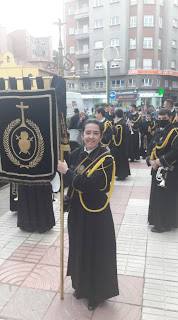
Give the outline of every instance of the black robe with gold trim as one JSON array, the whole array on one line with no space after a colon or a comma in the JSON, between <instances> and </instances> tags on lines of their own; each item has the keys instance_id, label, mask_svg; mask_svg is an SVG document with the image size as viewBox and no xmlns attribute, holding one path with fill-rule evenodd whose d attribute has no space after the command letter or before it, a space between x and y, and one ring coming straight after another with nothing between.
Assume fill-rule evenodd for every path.
<instances>
[{"instance_id":1,"label":"black robe with gold trim","mask_svg":"<svg viewBox=\"0 0 178 320\"><path fill-rule=\"evenodd\" d=\"M140 159L139 142L139 124L141 120L141 116L137 113L133 114L129 114L128 117L129 121L133 124L132 129L132 133L129 127L128 131L127 129L128 141L128 158L132 159L131 160L131 161L138 160Z\"/></svg>"},{"instance_id":2,"label":"black robe with gold trim","mask_svg":"<svg viewBox=\"0 0 178 320\"><path fill-rule=\"evenodd\" d=\"M111 149L112 145L111 147L112 137L112 124L106 119L102 122L101 123L103 127L103 137L101 141L101 145L105 147L108 147L108 145Z\"/></svg>"},{"instance_id":3,"label":"black robe with gold trim","mask_svg":"<svg viewBox=\"0 0 178 320\"><path fill-rule=\"evenodd\" d=\"M109 203L105 209L99 212L91 212L85 209L80 200L78 191L82 191L82 197L84 205L91 210L96 210L102 208L108 199L106 194L109 190L113 167L113 161L111 157L106 159L103 164L104 171L101 166L89 177L87 177L88 170L81 174L81 171L89 165L91 169L101 157L110 153L103 147L99 146L88 155L84 153L82 147L73 151L70 160L70 167L65 176L66 181L70 186L68 194L74 191L71 201L71 205L68 220L69 244L69 254L67 275L71 275L72 285L76 292L78 297L85 297L89 299L93 299L97 303L119 294L118 289L116 259L116 248L114 226Z\"/></svg>"},{"instance_id":4,"label":"black robe with gold trim","mask_svg":"<svg viewBox=\"0 0 178 320\"><path fill-rule=\"evenodd\" d=\"M151 121L143 120L142 122L141 120L139 127L141 136L141 140L140 155L141 156L145 159L147 154L148 145L149 145L152 139L154 132L155 128L156 130L156 125L155 121Z\"/></svg>"},{"instance_id":5,"label":"black robe with gold trim","mask_svg":"<svg viewBox=\"0 0 178 320\"><path fill-rule=\"evenodd\" d=\"M178 194L178 133L178 129L174 128L173 124L170 124L163 130L158 129L155 133L155 135L150 144L148 152L149 156L147 159L147 164L149 165L150 156L153 160L159 158L161 163L164 168L172 166L175 168L171 171L168 171L166 179L166 188L159 186L160 182L156 180L157 169L156 171L152 169L152 181L150 199L148 216L148 220L150 225L154 225L157 230L174 228L178 228L178 200L177 202Z\"/></svg>"},{"instance_id":6,"label":"black robe with gold trim","mask_svg":"<svg viewBox=\"0 0 178 320\"><path fill-rule=\"evenodd\" d=\"M126 125L124 120L122 118L117 124L113 125L113 143L111 152L115 160L116 166L116 174L115 174L118 178L119 180L123 180L130 175L130 170L129 166L128 157L126 135Z\"/></svg>"}]
</instances>

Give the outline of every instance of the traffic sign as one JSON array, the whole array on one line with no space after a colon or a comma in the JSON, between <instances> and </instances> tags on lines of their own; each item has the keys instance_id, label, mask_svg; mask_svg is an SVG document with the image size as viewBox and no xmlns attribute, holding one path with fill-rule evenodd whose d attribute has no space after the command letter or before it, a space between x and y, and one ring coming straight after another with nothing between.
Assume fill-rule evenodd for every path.
<instances>
[{"instance_id":1,"label":"traffic sign","mask_svg":"<svg viewBox=\"0 0 178 320\"><path fill-rule=\"evenodd\" d=\"M116 92L115 91L111 91L110 94L110 98L113 99L116 97Z\"/></svg>"}]
</instances>

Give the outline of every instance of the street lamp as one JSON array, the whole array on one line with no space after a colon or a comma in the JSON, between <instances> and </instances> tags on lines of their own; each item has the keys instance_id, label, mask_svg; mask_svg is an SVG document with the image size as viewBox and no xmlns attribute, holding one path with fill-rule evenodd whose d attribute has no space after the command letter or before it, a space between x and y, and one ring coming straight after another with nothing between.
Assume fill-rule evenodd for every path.
<instances>
[{"instance_id":1,"label":"street lamp","mask_svg":"<svg viewBox=\"0 0 178 320\"><path fill-rule=\"evenodd\" d=\"M109 104L110 88L110 61L122 61L121 57L120 59L119 57L119 53L118 49L114 46L108 46L103 49L102 57L103 63L103 64L106 70L106 90L107 100L107 104Z\"/></svg>"}]
</instances>

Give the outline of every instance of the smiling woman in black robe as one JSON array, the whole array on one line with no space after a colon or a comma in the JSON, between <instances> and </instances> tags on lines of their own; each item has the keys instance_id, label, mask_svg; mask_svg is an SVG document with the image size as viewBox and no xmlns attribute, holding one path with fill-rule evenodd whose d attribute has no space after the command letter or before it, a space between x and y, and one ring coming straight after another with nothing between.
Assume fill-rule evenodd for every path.
<instances>
[{"instance_id":1,"label":"smiling woman in black robe","mask_svg":"<svg viewBox=\"0 0 178 320\"><path fill-rule=\"evenodd\" d=\"M102 137L101 132L102 128L100 124L96 119L87 121L84 128L83 137L85 146L75 150L71 155L69 169L67 163L59 161L58 166L58 170L65 175L65 179L70 187L68 193L71 199L68 221L69 241L69 255L67 275L71 275L72 285L75 290L74 295L77 298L88 298L88 310L94 310L98 304L103 301L119 294L118 289L116 259L116 250L115 235L113 221L108 199L106 194L110 189L110 182L114 180L113 164L113 159L109 152L99 144Z\"/></svg>"}]
</instances>

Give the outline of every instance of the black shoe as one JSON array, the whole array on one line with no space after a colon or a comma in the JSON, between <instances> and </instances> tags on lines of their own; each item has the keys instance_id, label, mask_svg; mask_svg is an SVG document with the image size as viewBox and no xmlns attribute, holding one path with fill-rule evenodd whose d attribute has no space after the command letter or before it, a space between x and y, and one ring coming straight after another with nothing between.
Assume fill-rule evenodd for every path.
<instances>
[{"instance_id":1,"label":"black shoe","mask_svg":"<svg viewBox=\"0 0 178 320\"><path fill-rule=\"evenodd\" d=\"M77 300L80 299L80 298L76 292L75 290L73 293L73 295Z\"/></svg>"},{"instance_id":2,"label":"black shoe","mask_svg":"<svg viewBox=\"0 0 178 320\"><path fill-rule=\"evenodd\" d=\"M97 308L98 304L99 303L92 304L91 305L89 301L88 303L88 309L89 311L93 311Z\"/></svg>"},{"instance_id":3,"label":"black shoe","mask_svg":"<svg viewBox=\"0 0 178 320\"><path fill-rule=\"evenodd\" d=\"M126 178L121 178L117 177L116 180L117 181L124 181L125 179Z\"/></svg>"},{"instance_id":4,"label":"black shoe","mask_svg":"<svg viewBox=\"0 0 178 320\"><path fill-rule=\"evenodd\" d=\"M151 231L155 233L162 233L166 230L164 228L158 229L157 230L154 226L152 229L151 227Z\"/></svg>"}]
</instances>

